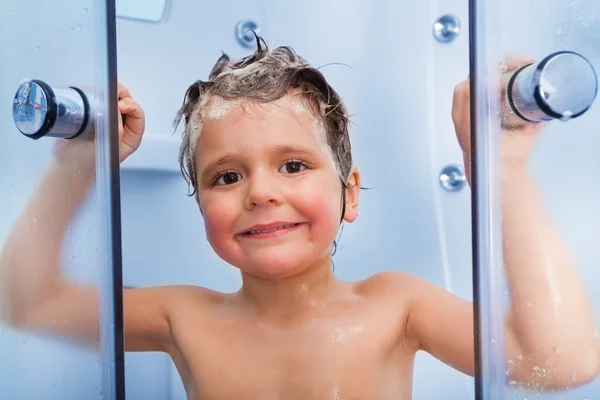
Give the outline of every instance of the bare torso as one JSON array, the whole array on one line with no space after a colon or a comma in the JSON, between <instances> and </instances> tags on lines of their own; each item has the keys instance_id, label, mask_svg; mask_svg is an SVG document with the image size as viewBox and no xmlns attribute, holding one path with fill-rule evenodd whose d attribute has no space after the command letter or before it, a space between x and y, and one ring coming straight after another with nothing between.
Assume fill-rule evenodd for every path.
<instances>
[{"instance_id":1,"label":"bare torso","mask_svg":"<svg viewBox=\"0 0 600 400\"><path fill-rule=\"evenodd\" d=\"M412 373L417 344L404 337L408 309L399 295L397 301L392 301L376 282L376 277L358 284L348 284L348 295L323 304L313 305L308 311L277 322L255 315L232 301L230 295L212 293L208 296L199 287L197 301L211 303L209 308L204 304L198 304L200 308L209 310L200 316L193 304L182 305L171 317L170 322L174 344L169 351L181 376L190 400L244 399L277 400L299 400L410 399L412 390Z\"/></svg>"}]
</instances>

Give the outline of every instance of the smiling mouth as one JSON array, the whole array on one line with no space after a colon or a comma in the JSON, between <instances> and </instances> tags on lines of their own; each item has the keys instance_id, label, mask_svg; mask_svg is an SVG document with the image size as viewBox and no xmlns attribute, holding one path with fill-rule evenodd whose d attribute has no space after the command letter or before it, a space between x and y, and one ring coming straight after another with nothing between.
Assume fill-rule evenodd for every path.
<instances>
[{"instance_id":1,"label":"smiling mouth","mask_svg":"<svg viewBox=\"0 0 600 400\"><path fill-rule=\"evenodd\" d=\"M281 226L268 229L257 230L253 230L247 231L242 233L242 235L247 236L271 233L295 227L301 224L299 223L293 223L291 224L283 225Z\"/></svg>"}]
</instances>

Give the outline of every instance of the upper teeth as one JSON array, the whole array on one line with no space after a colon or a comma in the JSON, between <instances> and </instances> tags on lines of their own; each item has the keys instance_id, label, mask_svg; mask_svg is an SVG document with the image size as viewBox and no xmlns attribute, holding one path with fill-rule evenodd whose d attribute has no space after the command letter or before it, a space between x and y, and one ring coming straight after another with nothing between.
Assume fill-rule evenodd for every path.
<instances>
[{"instance_id":1,"label":"upper teeth","mask_svg":"<svg viewBox=\"0 0 600 400\"><path fill-rule=\"evenodd\" d=\"M270 229L262 230L251 230L247 232L248 234L265 233L273 232L279 230L295 226L297 224L288 224L290 225L286 225Z\"/></svg>"}]
</instances>

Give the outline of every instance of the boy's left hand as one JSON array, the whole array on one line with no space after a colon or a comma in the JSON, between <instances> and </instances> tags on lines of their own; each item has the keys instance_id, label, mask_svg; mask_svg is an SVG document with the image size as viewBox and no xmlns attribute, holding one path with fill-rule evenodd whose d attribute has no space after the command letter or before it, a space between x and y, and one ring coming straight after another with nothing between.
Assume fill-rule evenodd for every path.
<instances>
[{"instance_id":1,"label":"boy's left hand","mask_svg":"<svg viewBox=\"0 0 600 400\"><path fill-rule=\"evenodd\" d=\"M500 71L501 77L499 86L500 94L501 120L500 157L502 163L506 165L514 164L519 165L525 163L533 148L538 133L544 125L543 123L529 123L515 116L506 101L506 86L510 77L514 71L527 64L532 64L533 60L519 56L511 55L504 58L500 65ZM458 141L462 149L467 177L470 183L471 142L470 137L470 78L468 78L456 86L454 91L452 111L452 117Z\"/></svg>"}]
</instances>

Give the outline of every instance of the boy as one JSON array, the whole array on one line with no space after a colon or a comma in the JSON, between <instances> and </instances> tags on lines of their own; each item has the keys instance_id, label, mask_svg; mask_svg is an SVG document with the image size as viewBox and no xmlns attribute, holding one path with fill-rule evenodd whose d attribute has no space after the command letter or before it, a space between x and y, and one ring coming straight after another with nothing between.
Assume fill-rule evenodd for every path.
<instances>
[{"instance_id":1,"label":"boy","mask_svg":"<svg viewBox=\"0 0 600 400\"><path fill-rule=\"evenodd\" d=\"M399 272L383 272L360 282L342 282L332 274L331 261L335 237L341 221L352 222L358 217L359 170L352 164L346 108L322 75L287 47L270 50L259 39L257 52L237 62L224 55L218 60L207 81L190 85L180 115L185 121L181 158L182 168L202 215L209 243L221 258L240 269L243 285L236 293L220 293L199 287L177 286L124 290L125 347L127 351L164 351L171 356L181 376L189 399L332 399L410 399L413 364L416 352L421 349L466 374L474 374L473 305L417 277ZM512 245L504 249L512 300L506 321L508 380L549 389L582 384L596 377L599 361L592 315L569 254L554 228L525 164L539 126L515 126L502 144L503 236ZM57 333L94 343L98 337L97 292L61 279L59 250L67 225L83 200L94 175L94 145L81 139L63 143L38 192L16 225L0 259L0 270L7 283L1 290L5 303L5 318L20 329ZM144 112L123 85L119 86L119 111L128 117L119 130L121 162L139 148L144 130ZM456 86L452 116L468 170L470 166L468 80ZM70 323L51 324L57 318Z\"/></svg>"}]
</instances>

